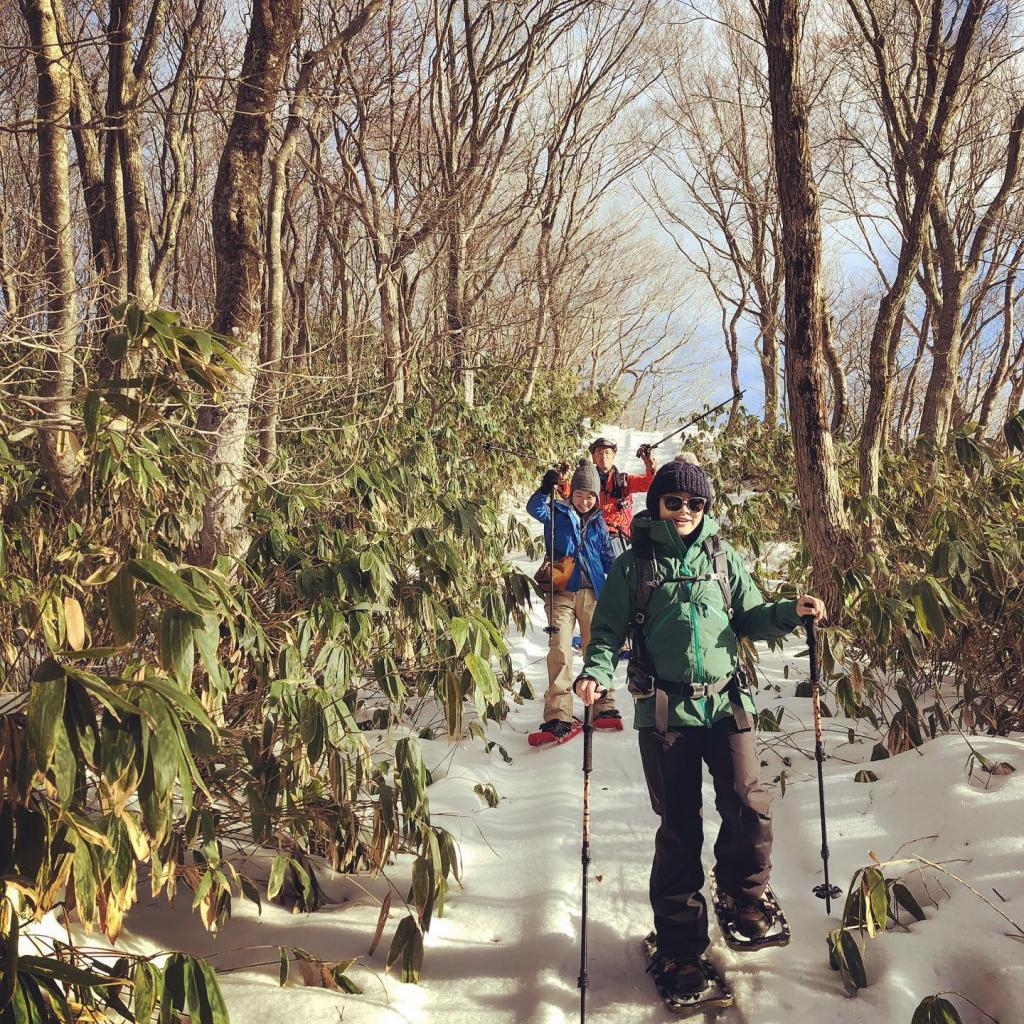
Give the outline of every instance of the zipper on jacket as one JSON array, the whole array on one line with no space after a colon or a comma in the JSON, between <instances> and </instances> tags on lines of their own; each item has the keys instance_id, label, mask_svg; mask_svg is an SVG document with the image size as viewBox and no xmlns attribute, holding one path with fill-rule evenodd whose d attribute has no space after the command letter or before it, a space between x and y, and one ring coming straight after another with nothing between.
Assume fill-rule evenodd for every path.
<instances>
[{"instance_id":1,"label":"zipper on jacket","mask_svg":"<svg viewBox=\"0 0 1024 1024\"><path fill-rule=\"evenodd\" d=\"M687 586L687 596L689 604L689 615L693 639L695 666L695 674L694 685L702 685L706 682L700 645L699 630L695 607L693 590L694 584L690 582ZM710 696L700 698L694 698L694 704L700 702L706 726L710 724ZM686 572L690 553L695 548L692 543L684 556L683 565Z\"/></svg>"},{"instance_id":2,"label":"zipper on jacket","mask_svg":"<svg viewBox=\"0 0 1024 1024\"><path fill-rule=\"evenodd\" d=\"M696 677L694 681L696 685L703 685L705 681L699 637L699 627L697 619L695 606L693 601L692 584L688 584L689 614L693 639Z\"/></svg>"},{"instance_id":3,"label":"zipper on jacket","mask_svg":"<svg viewBox=\"0 0 1024 1024\"><path fill-rule=\"evenodd\" d=\"M584 547L588 533L592 532L592 527L599 529L598 520L601 516L599 509L596 515L590 516L580 532L580 538L577 561L582 568ZM587 575L590 581L592 590L597 598L604 584L599 588L595 582L593 569L599 569L602 573L604 572L603 563L599 552L595 553L591 547L591 565L587 570ZM608 574L604 573L605 580Z\"/></svg>"}]
</instances>

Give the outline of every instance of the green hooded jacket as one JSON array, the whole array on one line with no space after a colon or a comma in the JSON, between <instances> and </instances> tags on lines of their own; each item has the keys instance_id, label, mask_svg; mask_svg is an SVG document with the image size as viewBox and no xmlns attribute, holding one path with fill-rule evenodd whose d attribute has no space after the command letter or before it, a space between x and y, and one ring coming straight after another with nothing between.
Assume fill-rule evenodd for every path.
<instances>
[{"instance_id":1,"label":"green hooded jacket","mask_svg":"<svg viewBox=\"0 0 1024 1024\"><path fill-rule=\"evenodd\" d=\"M737 638L744 636L756 641L781 638L802 624L793 600L766 602L737 553L724 541L732 590L733 620L729 620L723 595L702 542L720 530L716 521L706 514L698 533L686 544L678 535L673 524L640 515L633 522L633 535L646 530L655 552L660 578L711 574L710 581L667 583L652 591L647 609L645 639L654 674L665 681L699 685L726 682L738 666ZM609 687L633 616L638 574L635 550L629 549L615 561L596 606L582 674L594 677L602 687ZM732 714L727 691L691 699L669 693L669 726L709 726ZM654 726L654 699L638 699L634 727ZM742 700L749 714L756 711L751 697L745 693Z\"/></svg>"}]
</instances>

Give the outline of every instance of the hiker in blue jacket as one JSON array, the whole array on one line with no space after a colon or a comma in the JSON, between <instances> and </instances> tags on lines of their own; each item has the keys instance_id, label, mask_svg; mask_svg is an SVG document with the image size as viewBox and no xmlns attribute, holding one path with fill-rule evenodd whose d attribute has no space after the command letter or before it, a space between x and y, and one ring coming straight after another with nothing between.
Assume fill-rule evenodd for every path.
<instances>
[{"instance_id":1,"label":"hiker in blue jacket","mask_svg":"<svg viewBox=\"0 0 1024 1024\"><path fill-rule=\"evenodd\" d=\"M562 740L573 731L572 702L572 639L576 623L580 626L584 651L589 643L591 622L598 598L614 558L609 531L599 507L600 477L594 464L583 459L571 479L569 504L559 499L554 502L554 552L556 586L553 594L545 588L545 604L549 625L557 627L558 632L550 635L547 662L549 682L545 698L544 721L539 731L530 736L532 746ZM552 551L550 493L558 484L558 472L552 469L545 474L540 487L527 502L527 513L544 524L546 551ZM594 704L594 728L622 730L622 719L609 692ZM558 563L567 558L573 560L571 575L559 586Z\"/></svg>"}]
</instances>

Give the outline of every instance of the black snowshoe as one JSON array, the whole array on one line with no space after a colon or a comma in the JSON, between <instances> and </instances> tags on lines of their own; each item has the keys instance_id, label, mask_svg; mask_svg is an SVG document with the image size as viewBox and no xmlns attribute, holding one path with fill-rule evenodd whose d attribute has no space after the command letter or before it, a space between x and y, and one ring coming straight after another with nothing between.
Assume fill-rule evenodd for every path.
<instances>
[{"instance_id":1,"label":"black snowshoe","mask_svg":"<svg viewBox=\"0 0 1024 1024\"><path fill-rule=\"evenodd\" d=\"M757 901L738 900L731 895L719 890L714 872L709 879L713 907L726 943L732 949L738 951L753 951L770 947L787 945L791 937L790 927L780 904L771 887L767 886L761 899Z\"/></svg>"},{"instance_id":2,"label":"black snowshoe","mask_svg":"<svg viewBox=\"0 0 1024 1024\"><path fill-rule=\"evenodd\" d=\"M666 1008L675 1015L684 1017L733 1006L733 995L724 977L707 957L674 960L658 955L656 933L652 932L644 940L642 946L645 959L659 995Z\"/></svg>"}]
</instances>

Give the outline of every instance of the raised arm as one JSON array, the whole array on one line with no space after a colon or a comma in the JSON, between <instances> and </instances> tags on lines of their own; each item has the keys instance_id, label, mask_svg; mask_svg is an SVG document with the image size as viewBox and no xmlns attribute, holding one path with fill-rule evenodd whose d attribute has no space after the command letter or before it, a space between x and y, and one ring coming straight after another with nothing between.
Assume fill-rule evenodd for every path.
<instances>
[{"instance_id":1,"label":"raised arm","mask_svg":"<svg viewBox=\"0 0 1024 1024\"><path fill-rule=\"evenodd\" d=\"M636 454L645 464L645 473L641 475L627 474L627 487L628 493L640 493L645 492L649 489L655 474L656 466L650 445L641 445Z\"/></svg>"},{"instance_id":2,"label":"raised arm","mask_svg":"<svg viewBox=\"0 0 1024 1024\"><path fill-rule=\"evenodd\" d=\"M542 478L538 489L528 500L526 508L528 514L541 523L546 524L550 523L550 510L549 506L551 493L558 483L559 479L559 470L549 469Z\"/></svg>"}]
</instances>

